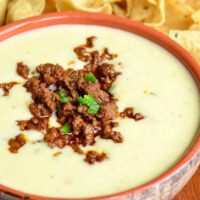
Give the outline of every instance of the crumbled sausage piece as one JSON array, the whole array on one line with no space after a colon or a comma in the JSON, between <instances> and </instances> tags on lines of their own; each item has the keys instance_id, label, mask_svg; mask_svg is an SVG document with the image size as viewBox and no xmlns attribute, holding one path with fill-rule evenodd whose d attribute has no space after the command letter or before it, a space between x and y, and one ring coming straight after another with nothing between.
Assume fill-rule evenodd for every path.
<instances>
[{"instance_id":1,"label":"crumbled sausage piece","mask_svg":"<svg viewBox=\"0 0 200 200\"><path fill-rule=\"evenodd\" d=\"M136 113L134 116L135 121L138 121L144 119L143 115L140 113Z\"/></svg>"},{"instance_id":2,"label":"crumbled sausage piece","mask_svg":"<svg viewBox=\"0 0 200 200\"><path fill-rule=\"evenodd\" d=\"M85 93L88 94L93 95L98 103L100 103L100 104L105 102L109 102L110 100L109 94L104 91L100 89L100 85L99 83L95 83L87 82L86 84L85 82L84 89Z\"/></svg>"},{"instance_id":3,"label":"crumbled sausage piece","mask_svg":"<svg viewBox=\"0 0 200 200\"><path fill-rule=\"evenodd\" d=\"M49 109L47 108L42 104L37 104L33 103L29 105L29 107L30 111L34 117L39 118L44 118L44 117L46 118L51 116L51 113Z\"/></svg>"},{"instance_id":4,"label":"crumbled sausage piece","mask_svg":"<svg viewBox=\"0 0 200 200\"><path fill-rule=\"evenodd\" d=\"M4 83L0 84L0 88L2 88L4 92L4 96L8 96L10 91L10 89L13 89L11 88L17 84L17 82L10 82L8 83Z\"/></svg>"},{"instance_id":5,"label":"crumbled sausage piece","mask_svg":"<svg viewBox=\"0 0 200 200\"><path fill-rule=\"evenodd\" d=\"M34 76L29 79L27 81L24 85L25 89L26 87L27 92L28 92L32 93L35 89L36 90L37 87L38 89L41 83L41 79L40 81L39 77L36 77Z\"/></svg>"},{"instance_id":6,"label":"crumbled sausage piece","mask_svg":"<svg viewBox=\"0 0 200 200\"><path fill-rule=\"evenodd\" d=\"M78 144L72 144L70 145L74 151L75 152L79 154L84 154L83 150L82 150Z\"/></svg>"},{"instance_id":7,"label":"crumbled sausage piece","mask_svg":"<svg viewBox=\"0 0 200 200\"><path fill-rule=\"evenodd\" d=\"M117 76L121 74L120 72L116 72L114 68L114 65L112 64L104 63L100 65L97 67L98 77L99 75L99 80L101 83L104 90L109 90L115 80L116 80Z\"/></svg>"},{"instance_id":8,"label":"crumbled sausage piece","mask_svg":"<svg viewBox=\"0 0 200 200\"><path fill-rule=\"evenodd\" d=\"M128 107L126 108L125 108L123 112L120 113L120 116L123 118L127 117L130 118L135 119L133 120L138 121L144 119L143 115L140 113L136 113L135 115L132 107Z\"/></svg>"},{"instance_id":9,"label":"crumbled sausage piece","mask_svg":"<svg viewBox=\"0 0 200 200\"><path fill-rule=\"evenodd\" d=\"M112 128L113 128L111 124L109 123L108 123L104 125L103 128L103 132L101 133L101 137L105 139L111 139L112 135Z\"/></svg>"},{"instance_id":10,"label":"crumbled sausage piece","mask_svg":"<svg viewBox=\"0 0 200 200\"><path fill-rule=\"evenodd\" d=\"M55 111L56 107L57 107L59 102L59 98L57 94L52 91L47 87L45 83L41 83L41 81L38 77L34 77L30 79L25 83L25 86L28 92L30 92L32 94L32 98L38 103L42 103L46 105L45 106L49 108L51 112Z\"/></svg>"},{"instance_id":11,"label":"crumbled sausage piece","mask_svg":"<svg viewBox=\"0 0 200 200\"><path fill-rule=\"evenodd\" d=\"M88 71L95 71L97 66L101 64L103 61L98 51L94 51L90 52L90 57L89 61L84 67L85 70Z\"/></svg>"},{"instance_id":12,"label":"crumbled sausage piece","mask_svg":"<svg viewBox=\"0 0 200 200\"><path fill-rule=\"evenodd\" d=\"M103 64L98 66L97 69L97 70L100 75L100 76L112 78L112 79L116 77L116 73L117 73L114 68L114 65L113 64L103 63Z\"/></svg>"},{"instance_id":13,"label":"crumbled sausage piece","mask_svg":"<svg viewBox=\"0 0 200 200\"><path fill-rule=\"evenodd\" d=\"M90 60L90 55L87 53L85 48L81 46L76 48L75 47L74 51L77 55L80 60L84 62L86 62Z\"/></svg>"},{"instance_id":14,"label":"crumbled sausage piece","mask_svg":"<svg viewBox=\"0 0 200 200\"><path fill-rule=\"evenodd\" d=\"M47 130L47 134L45 134L44 139L45 142L47 142L48 146L52 147L50 148L54 147L63 148L67 145L67 140L65 136L60 133L59 129L52 127L54 128L51 128Z\"/></svg>"},{"instance_id":15,"label":"crumbled sausage piece","mask_svg":"<svg viewBox=\"0 0 200 200\"><path fill-rule=\"evenodd\" d=\"M116 57L118 56L115 54L111 54L108 49L109 48L104 48L103 52L101 56L101 57L104 61L105 59L109 60L112 60Z\"/></svg>"},{"instance_id":16,"label":"crumbled sausage piece","mask_svg":"<svg viewBox=\"0 0 200 200\"><path fill-rule=\"evenodd\" d=\"M69 91L69 93L72 99L75 100L78 98L78 89L80 85L79 84L80 78L84 76L85 72L82 70L77 70L77 71L70 69L69 69L65 71L64 76L64 84Z\"/></svg>"},{"instance_id":17,"label":"crumbled sausage piece","mask_svg":"<svg viewBox=\"0 0 200 200\"><path fill-rule=\"evenodd\" d=\"M27 141L24 134L20 134L18 135L14 138L9 139L8 143L9 145L9 151L12 153L17 153L20 148L25 145Z\"/></svg>"},{"instance_id":18,"label":"crumbled sausage piece","mask_svg":"<svg viewBox=\"0 0 200 200\"><path fill-rule=\"evenodd\" d=\"M75 107L75 106L70 103L66 103L68 104L60 105L57 109L57 114L56 112L57 116L57 121L62 124L64 124L66 122L66 118L71 118L69 117L74 115Z\"/></svg>"},{"instance_id":19,"label":"crumbled sausage piece","mask_svg":"<svg viewBox=\"0 0 200 200\"><path fill-rule=\"evenodd\" d=\"M61 75L64 73L64 69L59 65L58 64L54 65L54 64L47 63L45 64L40 65L37 67L37 71L40 75L43 81L48 85L53 85L58 83L58 81L62 80L63 76Z\"/></svg>"},{"instance_id":20,"label":"crumbled sausage piece","mask_svg":"<svg viewBox=\"0 0 200 200\"><path fill-rule=\"evenodd\" d=\"M88 109L87 106L81 105L79 105L77 111L80 115L86 117L84 118L90 119L94 117L92 116L88 113Z\"/></svg>"},{"instance_id":21,"label":"crumbled sausage piece","mask_svg":"<svg viewBox=\"0 0 200 200\"><path fill-rule=\"evenodd\" d=\"M79 115L75 117L72 122L73 131L75 135L79 135L81 131L82 131L84 126L85 126L85 123L83 119L79 116Z\"/></svg>"},{"instance_id":22,"label":"crumbled sausage piece","mask_svg":"<svg viewBox=\"0 0 200 200\"><path fill-rule=\"evenodd\" d=\"M106 139L110 139L114 141L116 143L122 143L123 141L123 136L121 135L122 134L116 131L113 131L113 128L118 126L118 123L116 122L110 121L106 121L105 123L104 121L103 130L100 135L100 137Z\"/></svg>"},{"instance_id":23,"label":"crumbled sausage piece","mask_svg":"<svg viewBox=\"0 0 200 200\"><path fill-rule=\"evenodd\" d=\"M96 37L93 36L86 39L86 44L82 45L79 46L74 49L74 51L78 57L81 61L86 62L90 60L91 59L91 55L86 51L87 48L91 48L95 45L93 43L96 38Z\"/></svg>"},{"instance_id":24,"label":"crumbled sausage piece","mask_svg":"<svg viewBox=\"0 0 200 200\"><path fill-rule=\"evenodd\" d=\"M129 118L133 118L134 120L134 112L132 107L129 107L125 108L123 112L120 113L120 116L123 118L128 117Z\"/></svg>"},{"instance_id":25,"label":"crumbled sausage piece","mask_svg":"<svg viewBox=\"0 0 200 200\"><path fill-rule=\"evenodd\" d=\"M121 133L115 131L111 136L111 139L116 143L122 143L124 138L123 137L121 134Z\"/></svg>"},{"instance_id":26,"label":"crumbled sausage piece","mask_svg":"<svg viewBox=\"0 0 200 200\"><path fill-rule=\"evenodd\" d=\"M28 77L29 72L30 70L28 66L21 62L17 63L17 71L18 75L19 75L25 79L29 78Z\"/></svg>"},{"instance_id":27,"label":"crumbled sausage piece","mask_svg":"<svg viewBox=\"0 0 200 200\"><path fill-rule=\"evenodd\" d=\"M49 119L47 118L38 118L34 117L29 120L21 120L17 121L17 123L20 128L20 130L29 130L44 131L47 129L48 125L48 123Z\"/></svg>"},{"instance_id":28,"label":"crumbled sausage piece","mask_svg":"<svg viewBox=\"0 0 200 200\"><path fill-rule=\"evenodd\" d=\"M79 90L83 90L84 89L84 85L86 82L85 78L84 78L86 73L84 72L82 73L80 73L77 79L77 89Z\"/></svg>"},{"instance_id":29,"label":"crumbled sausage piece","mask_svg":"<svg viewBox=\"0 0 200 200\"><path fill-rule=\"evenodd\" d=\"M86 146L87 145L91 145L95 143L94 127L92 125L88 124L84 127L84 132L83 130L84 136L84 145Z\"/></svg>"},{"instance_id":30,"label":"crumbled sausage piece","mask_svg":"<svg viewBox=\"0 0 200 200\"><path fill-rule=\"evenodd\" d=\"M96 162L101 162L107 158L106 154L104 152L100 153L99 153L95 151L88 151L86 155L86 159L85 157L84 161L90 164L94 164Z\"/></svg>"},{"instance_id":31,"label":"crumbled sausage piece","mask_svg":"<svg viewBox=\"0 0 200 200\"><path fill-rule=\"evenodd\" d=\"M101 105L100 113L102 116L102 120L107 121L107 120L111 120L115 118L116 118L118 112L118 108L116 103L115 101L111 101L106 103L105 103Z\"/></svg>"},{"instance_id":32,"label":"crumbled sausage piece","mask_svg":"<svg viewBox=\"0 0 200 200\"><path fill-rule=\"evenodd\" d=\"M96 38L95 36L90 36L92 37L88 37L86 40L86 45L84 45L88 48L91 48L95 45L93 43Z\"/></svg>"}]
</instances>

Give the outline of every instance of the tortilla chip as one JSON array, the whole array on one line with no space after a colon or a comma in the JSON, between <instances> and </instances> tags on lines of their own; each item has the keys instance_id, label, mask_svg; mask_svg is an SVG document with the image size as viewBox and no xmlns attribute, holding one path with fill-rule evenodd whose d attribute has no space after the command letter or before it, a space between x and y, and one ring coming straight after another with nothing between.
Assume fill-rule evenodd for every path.
<instances>
[{"instance_id":1,"label":"tortilla chip","mask_svg":"<svg viewBox=\"0 0 200 200\"><path fill-rule=\"evenodd\" d=\"M171 30L169 34L170 38L171 38L181 45L182 46L191 53L196 60L200 63L200 31L187 31Z\"/></svg>"},{"instance_id":2,"label":"tortilla chip","mask_svg":"<svg viewBox=\"0 0 200 200\"><path fill-rule=\"evenodd\" d=\"M166 20L165 9L165 0L157 0L156 2L152 0L150 0L152 1L148 0L151 4L155 6L155 11L151 18L148 19L146 23L146 25L157 27L158 27L164 24Z\"/></svg>"},{"instance_id":3,"label":"tortilla chip","mask_svg":"<svg viewBox=\"0 0 200 200\"><path fill-rule=\"evenodd\" d=\"M6 23L8 23L20 20L26 18L39 15L43 13L45 7L46 1L44 0L13 0L9 2L8 7L8 11L6 21Z\"/></svg>"},{"instance_id":4,"label":"tortilla chip","mask_svg":"<svg viewBox=\"0 0 200 200\"><path fill-rule=\"evenodd\" d=\"M126 17L127 15L127 14L126 10L123 9L119 6L115 4L113 4L113 13L118 16L122 17Z\"/></svg>"},{"instance_id":5,"label":"tortilla chip","mask_svg":"<svg viewBox=\"0 0 200 200\"><path fill-rule=\"evenodd\" d=\"M192 14L192 19L194 23L191 25L189 29L192 30L200 30L200 9L196 11Z\"/></svg>"},{"instance_id":6,"label":"tortilla chip","mask_svg":"<svg viewBox=\"0 0 200 200\"><path fill-rule=\"evenodd\" d=\"M195 24L200 24L200 9L196 11L192 14L192 18Z\"/></svg>"},{"instance_id":7,"label":"tortilla chip","mask_svg":"<svg viewBox=\"0 0 200 200\"><path fill-rule=\"evenodd\" d=\"M165 13L164 9L165 5L165 1L163 0L136 0L134 1L133 2L132 12L131 15L131 19L136 19L134 20L140 21L148 25L156 27L162 25L165 21Z\"/></svg>"},{"instance_id":8,"label":"tortilla chip","mask_svg":"<svg viewBox=\"0 0 200 200\"><path fill-rule=\"evenodd\" d=\"M155 0L148 0L148 2L152 4L157 5L159 3Z\"/></svg>"},{"instance_id":9,"label":"tortilla chip","mask_svg":"<svg viewBox=\"0 0 200 200\"><path fill-rule=\"evenodd\" d=\"M186 3L188 4L195 10L196 10L200 9L200 0L186 0L185 4Z\"/></svg>"},{"instance_id":10,"label":"tortilla chip","mask_svg":"<svg viewBox=\"0 0 200 200\"><path fill-rule=\"evenodd\" d=\"M185 3L185 0L166 0L166 5L165 9L166 15L166 23L161 27L160 28L161 31L166 32L168 33L170 29L176 29L185 30L189 28L192 24L193 22L191 16L194 11L194 10L190 5Z\"/></svg>"},{"instance_id":11,"label":"tortilla chip","mask_svg":"<svg viewBox=\"0 0 200 200\"><path fill-rule=\"evenodd\" d=\"M56 8L55 1L53 0L46 0L46 3L43 13L47 13L56 12Z\"/></svg>"},{"instance_id":12,"label":"tortilla chip","mask_svg":"<svg viewBox=\"0 0 200 200\"><path fill-rule=\"evenodd\" d=\"M200 32L200 24L194 24L190 26L189 30L199 30Z\"/></svg>"},{"instance_id":13,"label":"tortilla chip","mask_svg":"<svg viewBox=\"0 0 200 200\"><path fill-rule=\"evenodd\" d=\"M55 0L56 4L57 11L65 11L76 10L80 11L97 12L104 12L102 13L112 14L113 9L110 3L104 3L104 0L69 0Z\"/></svg>"},{"instance_id":14,"label":"tortilla chip","mask_svg":"<svg viewBox=\"0 0 200 200\"><path fill-rule=\"evenodd\" d=\"M103 0L104 3L112 3L121 2L123 0Z\"/></svg>"},{"instance_id":15,"label":"tortilla chip","mask_svg":"<svg viewBox=\"0 0 200 200\"><path fill-rule=\"evenodd\" d=\"M114 4L113 5L113 11L115 15L123 17L130 17L132 12L133 6L133 0L122 0Z\"/></svg>"},{"instance_id":16,"label":"tortilla chip","mask_svg":"<svg viewBox=\"0 0 200 200\"><path fill-rule=\"evenodd\" d=\"M8 0L0 0L0 26L3 25L5 19L6 9L7 11Z\"/></svg>"}]
</instances>

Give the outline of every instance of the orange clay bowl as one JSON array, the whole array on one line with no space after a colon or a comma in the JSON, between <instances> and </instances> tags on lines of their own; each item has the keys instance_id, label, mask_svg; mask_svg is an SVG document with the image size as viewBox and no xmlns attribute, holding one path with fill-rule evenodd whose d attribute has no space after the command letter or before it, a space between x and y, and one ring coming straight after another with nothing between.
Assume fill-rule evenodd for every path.
<instances>
[{"instance_id":1,"label":"orange clay bowl","mask_svg":"<svg viewBox=\"0 0 200 200\"><path fill-rule=\"evenodd\" d=\"M163 34L151 28L145 26L140 23L128 19L102 14L98 14L82 12L69 12L67 13L55 13L27 19L5 26L0 29L0 42L21 33L36 29L62 24L79 24L104 26L122 30L139 35L140 36L148 39L168 50L172 54L176 56L191 73L198 86L200 85L200 67L194 60L189 53L180 46ZM200 133L199 133L190 148L180 161L173 167L165 173L159 177L139 187L122 192L107 196L92 198L80 199L84 200L88 199L93 200L103 200L107 199L118 200L170 200L179 192L192 176L200 164ZM0 199L5 200L29 199L32 200L65 200L60 198L51 198L33 195L14 190L3 185L0 185Z\"/></svg>"}]
</instances>

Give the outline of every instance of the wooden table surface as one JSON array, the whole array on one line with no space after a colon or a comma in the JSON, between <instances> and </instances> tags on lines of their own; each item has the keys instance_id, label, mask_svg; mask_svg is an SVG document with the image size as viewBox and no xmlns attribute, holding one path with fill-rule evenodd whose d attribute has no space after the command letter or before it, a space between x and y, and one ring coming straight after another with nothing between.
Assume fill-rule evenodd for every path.
<instances>
[{"instance_id":1,"label":"wooden table surface","mask_svg":"<svg viewBox=\"0 0 200 200\"><path fill-rule=\"evenodd\" d=\"M177 196L177 197L172 200L200 200L200 166L198 170L191 180L185 187Z\"/></svg>"}]
</instances>

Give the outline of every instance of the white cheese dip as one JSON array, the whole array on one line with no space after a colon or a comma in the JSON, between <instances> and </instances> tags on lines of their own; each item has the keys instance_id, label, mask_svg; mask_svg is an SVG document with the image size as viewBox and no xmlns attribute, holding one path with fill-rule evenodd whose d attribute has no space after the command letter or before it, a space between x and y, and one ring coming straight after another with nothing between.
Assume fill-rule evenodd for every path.
<instances>
[{"instance_id":1,"label":"white cheese dip","mask_svg":"<svg viewBox=\"0 0 200 200\"><path fill-rule=\"evenodd\" d=\"M130 189L145 183L159 176L175 164L188 149L195 137L199 124L200 113L199 94L197 87L191 76L180 61L161 47L139 36L111 28L85 25L62 25L37 30L19 35L0 43L0 82L20 81L22 84L13 87L10 91L10 96L4 97L1 89L0 94L0 184L4 185L17 190L38 195L53 197L91 197L110 194ZM15 154L10 153L8 149L8 139L22 133L16 123L16 120L25 120L31 117L28 107L32 98L22 85L24 81L16 72L16 63L21 61L30 66L32 72L40 63L58 63L67 69L69 61L76 61L70 67L82 68L84 63L78 60L73 50L76 46L85 43L85 39L90 36L96 36L95 49L101 50L107 46L111 52L120 55L113 62L123 64L117 67L122 71L115 84L114 94L118 100L119 111L121 111L126 107L133 107L144 115L146 119L136 122L130 119L120 119L118 129L124 137L124 143L116 144L109 140L98 139L96 145L86 148L106 151L109 158L101 163L90 165L83 161L84 157L75 153L67 146L61 150L62 154L56 157L52 156L59 149L51 149L44 143L33 144L30 142L41 138L43 134L33 131L23 131L30 141Z\"/></svg>"}]
</instances>

